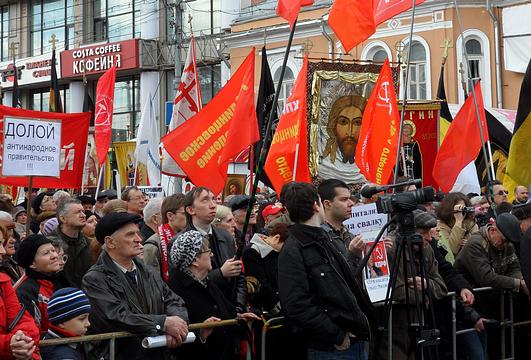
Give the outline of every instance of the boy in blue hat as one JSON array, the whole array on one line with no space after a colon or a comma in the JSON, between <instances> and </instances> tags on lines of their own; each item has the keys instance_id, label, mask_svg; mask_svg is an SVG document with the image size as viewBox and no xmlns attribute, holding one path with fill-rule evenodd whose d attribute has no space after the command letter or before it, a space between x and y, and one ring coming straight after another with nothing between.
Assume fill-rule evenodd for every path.
<instances>
[{"instance_id":1,"label":"boy in blue hat","mask_svg":"<svg viewBox=\"0 0 531 360\"><path fill-rule=\"evenodd\" d=\"M54 292L48 304L48 314L50 325L48 331L44 336L42 340L81 336L85 335L90 325L89 320L89 314L91 310L91 306L88 297L82 290L68 287ZM63 344L65 345L47 346L41 347L41 356L43 360L59 360L63 359L80 360L84 360L85 358L82 348L79 344Z\"/></svg>"}]
</instances>

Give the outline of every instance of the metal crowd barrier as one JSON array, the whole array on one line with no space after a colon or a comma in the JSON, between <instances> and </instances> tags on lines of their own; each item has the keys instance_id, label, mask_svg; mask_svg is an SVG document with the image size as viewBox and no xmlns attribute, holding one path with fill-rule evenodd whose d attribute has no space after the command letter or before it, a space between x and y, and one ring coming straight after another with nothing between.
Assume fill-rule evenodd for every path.
<instances>
[{"instance_id":1,"label":"metal crowd barrier","mask_svg":"<svg viewBox=\"0 0 531 360\"><path fill-rule=\"evenodd\" d=\"M527 325L531 325L531 320L514 322L513 294L509 292L502 292L500 296L501 358L503 360L513 359L515 351L514 338L514 333L515 327ZM115 339L133 336L137 336L127 332L115 332L77 337L45 340L40 341L39 346L45 346L106 340L110 340L110 360L115 360ZM449 292L445 297L451 297L452 323L452 359L457 360L457 336L469 332L476 331L474 327L457 331L457 323L456 310L457 294L454 292ZM264 324L261 336L261 359L266 360L266 352L267 334L277 326L282 324L285 319L284 317L276 317L268 320ZM235 325L238 321L234 319L215 322L189 324L187 328L191 331L206 328L212 328ZM392 359L392 308L391 308L388 325L388 331L389 335L388 348L389 359ZM510 356L507 358L506 349L506 336L505 332L508 327L510 330ZM473 288L474 293L496 290L491 287ZM508 317L506 320L505 301L505 295L509 293L509 312Z\"/></svg>"},{"instance_id":2,"label":"metal crowd barrier","mask_svg":"<svg viewBox=\"0 0 531 360\"><path fill-rule=\"evenodd\" d=\"M112 333L108 333L89 335L76 337L41 340L39 343L39 347L68 344L89 342L94 341L109 340L109 360L115 360L115 343L116 339L128 337L139 336L128 332L114 332ZM188 330L190 331L202 329L236 325L238 323L238 319L231 319L227 320L223 320L218 322L207 322L191 324L188 325Z\"/></svg>"}]
</instances>

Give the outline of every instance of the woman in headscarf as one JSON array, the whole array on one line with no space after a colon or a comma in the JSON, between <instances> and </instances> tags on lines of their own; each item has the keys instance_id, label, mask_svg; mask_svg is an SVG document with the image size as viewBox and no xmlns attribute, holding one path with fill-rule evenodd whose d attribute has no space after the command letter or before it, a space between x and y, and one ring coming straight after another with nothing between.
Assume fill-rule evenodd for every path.
<instances>
[{"instance_id":1,"label":"woman in headscarf","mask_svg":"<svg viewBox=\"0 0 531 360\"><path fill-rule=\"evenodd\" d=\"M218 321L222 319L230 319L237 317L246 320L260 320L257 316L251 313L236 314L235 308L225 297L223 293L207 276L211 268L211 261L212 251L209 247L209 241L197 231L191 230L179 235L174 243L170 252L170 259L175 268L170 272L169 287L184 300L187 305L189 319L191 323ZM209 330L205 329L200 331L194 344L184 346L178 349L179 359L235 359L238 353L238 346L241 330L237 327L221 327Z\"/></svg>"}]
</instances>

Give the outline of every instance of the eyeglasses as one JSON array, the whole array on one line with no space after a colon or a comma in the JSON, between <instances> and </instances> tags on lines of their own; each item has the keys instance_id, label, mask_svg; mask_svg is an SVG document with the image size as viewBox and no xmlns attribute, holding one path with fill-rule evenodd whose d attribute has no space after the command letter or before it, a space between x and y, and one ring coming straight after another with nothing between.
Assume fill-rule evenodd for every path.
<instances>
[{"instance_id":1,"label":"eyeglasses","mask_svg":"<svg viewBox=\"0 0 531 360\"><path fill-rule=\"evenodd\" d=\"M509 192L505 190L501 190L497 193L495 194L501 196L505 195L508 195Z\"/></svg>"},{"instance_id":2,"label":"eyeglasses","mask_svg":"<svg viewBox=\"0 0 531 360\"><path fill-rule=\"evenodd\" d=\"M209 253L211 257L212 255L213 257L213 253L211 249L207 249L209 250L205 250L198 253L200 254L197 255L201 255L205 253Z\"/></svg>"}]
</instances>

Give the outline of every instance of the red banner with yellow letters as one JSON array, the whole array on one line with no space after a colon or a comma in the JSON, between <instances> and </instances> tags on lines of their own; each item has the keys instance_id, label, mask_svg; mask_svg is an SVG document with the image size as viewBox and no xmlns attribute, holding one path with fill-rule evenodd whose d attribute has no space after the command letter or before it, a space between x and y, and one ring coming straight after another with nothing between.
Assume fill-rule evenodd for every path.
<instances>
[{"instance_id":1,"label":"red banner with yellow letters","mask_svg":"<svg viewBox=\"0 0 531 360\"><path fill-rule=\"evenodd\" d=\"M280 193L283 185L288 182L292 181L307 182L311 182L308 163L307 127L306 120L306 84L308 60L306 57L302 68L294 85L292 92L289 97L275 133L269 150L264 169L278 195Z\"/></svg>"},{"instance_id":2,"label":"red banner with yellow letters","mask_svg":"<svg viewBox=\"0 0 531 360\"><path fill-rule=\"evenodd\" d=\"M371 94L363 114L362 122L359 139L356 149L355 158L362 174L371 182L380 185L388 183L394 168L396 160L399 138L399 118L395 93L392 75L388 60L386 60L383 65L377 82Z\"/></svg>"},{"instance_id":3,"label":"red banner with yellow letters","mask_svg":"<svg viewBox=\"0 0 531 360\"><path fill-rule=\"evenodd\" d=\"M228 82L210 102L198 113L161 139L164 148L196 186L205 186L216 194L222 191L227 177L228 158L235 155L252 143L258 140L258 133L254 97L254 48Z\"/></svg>"}]
</instances>

